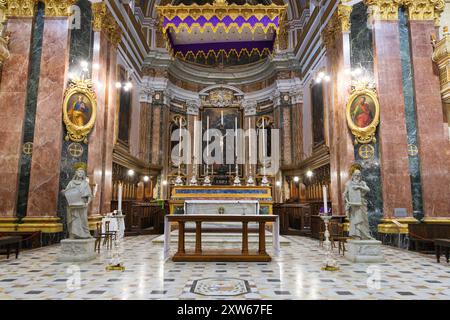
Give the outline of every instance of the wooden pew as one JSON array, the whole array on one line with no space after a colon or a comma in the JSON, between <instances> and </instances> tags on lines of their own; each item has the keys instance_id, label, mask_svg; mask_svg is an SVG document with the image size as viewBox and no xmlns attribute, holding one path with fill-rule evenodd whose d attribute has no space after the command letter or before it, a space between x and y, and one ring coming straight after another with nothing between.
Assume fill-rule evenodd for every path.
<instances>
[{"instance_id":1,"label":"wooden pew","mask_svg":"<svg viewBox=\"0 0 450 320\"><path fill-rule=\"evenodd\" d=\"M18 236L6 236L4 237L0 237L0 247L6 247L5 251L6 252L2 253L7 255L7 259L9 259L10 252L13 247L15 248L15 255L17 260L19 253L21 245L21 242L22 238Z\"/></svg>"}]
</instances>

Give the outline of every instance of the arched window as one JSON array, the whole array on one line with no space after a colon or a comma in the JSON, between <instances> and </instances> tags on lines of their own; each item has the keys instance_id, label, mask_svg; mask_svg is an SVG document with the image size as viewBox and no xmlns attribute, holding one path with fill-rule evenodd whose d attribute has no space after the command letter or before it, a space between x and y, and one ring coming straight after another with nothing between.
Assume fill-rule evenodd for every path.
<instances>
[{"instance_id":1,"label":"arched window","mask_svg":"<svg viewBox=\"0 0 450 320\"><path fill-rule=\"evenodd\" d=\"M129 140L130 123L131 115L132 92L131 88L126 89L123 85L120 89L119 96L119 100L118 133L118 138L122 143L128 144ZM127 76L126 70L122 67L120 67L119 72L119 80L122 84L128 81Z\"/></svg>"}]
</instances>

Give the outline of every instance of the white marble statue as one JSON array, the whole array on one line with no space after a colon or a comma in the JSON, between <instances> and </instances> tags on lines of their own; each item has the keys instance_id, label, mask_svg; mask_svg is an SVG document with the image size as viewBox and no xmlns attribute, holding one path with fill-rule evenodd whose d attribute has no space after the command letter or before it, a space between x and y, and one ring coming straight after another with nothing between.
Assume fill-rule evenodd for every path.
<instances>
[{"instance_id":1,"label":"white marble statue","mask_svg":"<svg viewBox=\"0 0 450 320\"><path fill-rule=\"evenodd\" d=\"M349 236L353 238L365 240L373 239L370 234L368 218L367 201L365 196L370 190L366 183L361 178L361 174L360 170L355 170L352 175L352 178L346 184L343 196L345 204L345 212L349 219Z\"/></svg>"},{"instance_id":2,"label":"white marble statue","mask_svg":"<svg viewBox=\"0 0 450 320\"><path fill-rule=\"evenodd\" d=\"M66 188L62 191L66 198L68 203L67 214L67 227L70 239L87 239L92 237L89 231L87 213L89 203L92 197L92 193L88 182L86 178L86 174L84 169L80 168L77 169L73 178L68 184Z\"/></svg>"}]
</instances>

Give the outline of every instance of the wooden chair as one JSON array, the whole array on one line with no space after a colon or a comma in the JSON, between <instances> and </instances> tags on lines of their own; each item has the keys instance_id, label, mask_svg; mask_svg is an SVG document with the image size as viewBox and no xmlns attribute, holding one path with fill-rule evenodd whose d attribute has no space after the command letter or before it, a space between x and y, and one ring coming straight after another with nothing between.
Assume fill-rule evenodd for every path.
<instances>
[{"instance_id":1,"label":"wooden chair","mask_svg":"<svg viewBox=\"0 0 450 320\"><path fill-rule=\"evenodd\" d=\"M102 242L102 238L103 240L103 246L107 245L107 249L111 249L112 247L113 240L117 239L116 238L116 231L111 231L109 230L109 226L110 222L106 220L105 225L105 232L103 232L102 227L102 223L97 221L95 234L94 236L96 240L95 243L95 250L100 253L100 245Z\"/></svg>"},{"instance_id":2,"label":"wooden chair","mask_svg":"<svg viewBox=\"0 0 450 320\"><path fill-rule=\"evenodd\" d=\"M330 240L332 243L332 248L335 248L336 246L335 242L337 241L338 243L338 253L344 255L345 253L345 245L346 241L351 238L344 234L344 225L343 223L335 222L331 222L329 228L330 226Z\"/></svg>"}]
</instances>

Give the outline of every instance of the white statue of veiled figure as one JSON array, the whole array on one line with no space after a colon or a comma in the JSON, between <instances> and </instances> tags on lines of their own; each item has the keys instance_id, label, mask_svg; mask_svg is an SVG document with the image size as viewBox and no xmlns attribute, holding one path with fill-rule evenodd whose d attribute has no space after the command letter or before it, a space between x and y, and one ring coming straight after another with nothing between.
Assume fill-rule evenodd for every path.
<instances>
[{"instance_id":1,"label":"white statue of veiled figure","mask_svg":"<svg viewBox=\"0 0 450 320\"><path fill-rule=\"evenodd\" d=\"M361 174L360 170L355 170L352 175L352 178L346 184L343 196L345 204L345 212L349 219L349 237L365 240L373 239L370 234L368 218L367 201L364 196L371 190L361 178Z\"/></svg>"},{"instance_id":2,"label":"white statue of veiled figure","mask_svg":"<svg viewBox=\"0 0 450 320\"><path fill-rule=\"evenodd\" d=\"M67 214L67 227L70 239L82 239L93 238L89 232L87 215L88 205L92 197L92 193L83 168L77 169L73 178L68 184L66 188L62 191L68 201ZM78 201L74 201L74 199L81 199Z\"/></svg>"}]
</instances>

